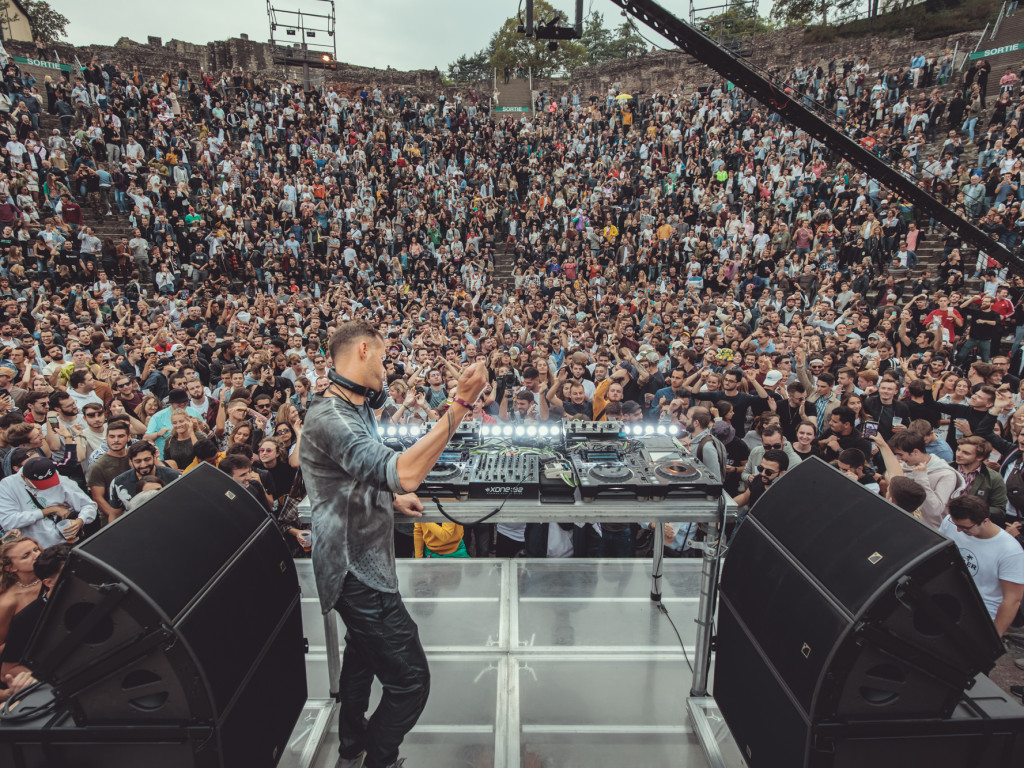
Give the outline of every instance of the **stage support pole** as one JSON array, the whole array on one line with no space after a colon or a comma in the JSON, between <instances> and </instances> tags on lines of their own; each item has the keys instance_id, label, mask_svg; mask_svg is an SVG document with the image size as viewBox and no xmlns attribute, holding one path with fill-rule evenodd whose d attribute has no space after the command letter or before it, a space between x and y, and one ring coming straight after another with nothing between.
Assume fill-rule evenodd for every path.
<instances>
[{"instance_id":1,"label":"stage support pole","mask_svg":"<svg viewBox=\"0 0 1024 768\"><path fill-rule=\"evenodd\" d=\"M664 527L665 523L662 521L655 521L652 567L652 586L650 596L652 602L661 603L662 589L661 583L664 552Z\"/></svg>"},{"instance_id":2,"label":"stage support pole","mask_svg":"<svg viewBox=\"0 0 1024 768\"><path fill-rule=\"evenodd\" d=\"M718 522L705 525L706 537L703 543L704 547L699 604L698 609L694 664L690 697L702 697L708 695L707 689L711 658L711 650L717 597L720 562L719 551L722 531Z\"/></svg>"},{"instance_id":3,"label":"stage support pole","mask_svg":"<svg viewBox=\"0 0 1024 768\"><path fill-rule=\"evenodd\" d=\"M340 701L340 685L341 655L336 612L332 610L324 615L325 641L331 698L336 701Z\"/></svg>"}]
</instances>

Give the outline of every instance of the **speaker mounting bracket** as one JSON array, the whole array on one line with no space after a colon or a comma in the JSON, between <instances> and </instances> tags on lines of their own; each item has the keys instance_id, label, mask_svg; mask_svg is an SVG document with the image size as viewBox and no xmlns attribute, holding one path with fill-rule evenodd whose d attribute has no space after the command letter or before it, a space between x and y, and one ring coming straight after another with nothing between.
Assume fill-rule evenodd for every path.
<instances>
[{"instance_id":1,"label":"speaker mounting bracket","mask_svg":"<svg viewBox=\"0 0 1024 768\"><path fill-rule=\"evenodd\" d=\"M130 592L128 586L121 582L89 585L102 596L85 618L76 626L66 636L47 657L50 661L32 659L37 634L42 630L44 622L40 621L30 639L25 657L28 665L39 679L53 683L52 676L59 661L65 658L81 645L89 634L106 617L115 610L118 605ZM58 581L57 590L62 582ZM51 600L51 604L56 602Z\"/></svg>"},{"instance_id":2,"label":"speaker mounting bracket","mask_svg":"<svg viewBox=\"0 0 1024 768\"><path fill-rule=\"evenodd\" d=\"M166 644L174 638L174 632L169 626L161 625L147 631L114 649L108 654L79 670L64 680L54 684L55 691L61 700L73 699L94 685L139 659L143 658L156 648Z\"/></svg>"}]
</instances>

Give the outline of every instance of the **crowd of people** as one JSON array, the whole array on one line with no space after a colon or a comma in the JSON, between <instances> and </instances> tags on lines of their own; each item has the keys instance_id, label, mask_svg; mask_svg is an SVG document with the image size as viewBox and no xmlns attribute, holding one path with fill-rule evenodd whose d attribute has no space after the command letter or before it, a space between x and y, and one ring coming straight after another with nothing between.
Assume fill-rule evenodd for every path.
<instances>
[{"instance_id":1,"label":"crowd of people","mask_svg":"<svg viewBox=\"0 0 1024 768\"><path fill-rule=\"evenodd\" d=\"M329 386L328 338L344 320L367 319L384 335L389 399L378 416L385 424L424 424L446 414L465 366L482 362L490 378L471 414L484 423L585 419L676 424L708 466L724 465L726 490L746 509L801 460L817 455L939 530L951 500L968 495L986 500L986 521L1019 542L1024 502L1024 281L985 257L812 139L716 76L655 94L583 93L578 87L539 97L536 115L492 120L475 94L366 86L353 91L331 86L312 91L256 73L191 71L185 64L157 75L91 60L82 73L37 83L11 60L4 65L0 126L0 528L7 532L0 553L0 636L52 576L52 551L95 531L205 461L243 483L278 521L296 556L310 546L293 502L304 494L299 455L305 411ZM777 80L1009 247L1018 249L1024 227L1018 79L1007 72L998 98L986 106L987 63L954 72L951 54L919 55L901 67L835 58L775 71ZM395 549L404 556L628 556L651 551L647 526L636 522L579 535L569 527L398 525ZM1002 632L1019 619L1020 589L1024 579L1024 555L1001 572L987 598ZM667 554L694 557L697 527L678 523L667 530ZM104 242L88 224L116 212L131 232ZM944 246L938 270L916 270L920 245L930 237ZM495 278L504 262L513 268L508 282ZM41 128L45 112L59 127Z\"/></svg>"}]
</instances>

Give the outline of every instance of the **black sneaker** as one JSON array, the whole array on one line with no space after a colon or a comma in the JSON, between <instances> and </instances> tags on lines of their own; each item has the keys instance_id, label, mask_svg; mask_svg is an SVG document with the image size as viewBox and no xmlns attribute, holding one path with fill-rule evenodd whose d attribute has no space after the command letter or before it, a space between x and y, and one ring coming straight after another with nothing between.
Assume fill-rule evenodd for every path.
<instances>
[{"instance_id":1,"label":"black sneaker","mask_svg":"<svg viewBox=\"0 0 1024 768\"><path fill-rule=\"evenodd\" d=\"M353 758L339 757L335 765L335 768L362 768L366 754L364 749Z\"/></svg>"},{"instance_id":2,"label":"black sneaker","mask_svg":"<svg viewBox=\"0 0 1024 768\"><path fill-rule=\"evenodd\" d=\"M1019 685L1010 686L1010 692L1015 695L1021 699L1022 703L1024 703L1024 686Z\"/></svg>"}]
</instances>

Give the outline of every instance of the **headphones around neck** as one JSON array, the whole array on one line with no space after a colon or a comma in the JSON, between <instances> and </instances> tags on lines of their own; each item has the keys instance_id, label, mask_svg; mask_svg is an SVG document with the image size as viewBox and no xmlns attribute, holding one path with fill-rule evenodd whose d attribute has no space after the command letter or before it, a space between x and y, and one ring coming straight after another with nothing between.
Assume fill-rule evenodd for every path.
<instances>
[{"instance_id":1,"label":"headphones around neck","mask_svg":"<svg viewBox=\"0 0 1024 768\"><path fill-rule=\"evenodd\" d=\"M389 391L386 381L381 390L377 390L358 384L330 369L328 369L326 373L328 380L335 384L348 390L359 396L366 398L366 404L373 410L378 410L384 407L389 397Z\"/></svg>"}]
</instances>

